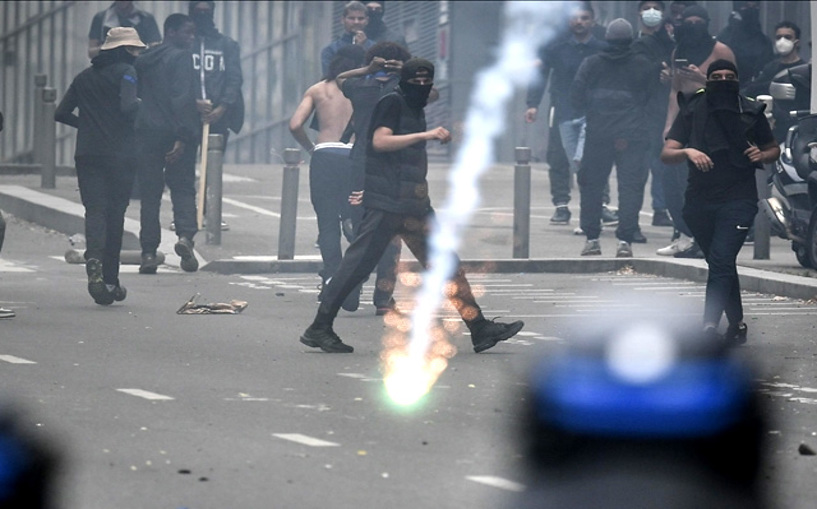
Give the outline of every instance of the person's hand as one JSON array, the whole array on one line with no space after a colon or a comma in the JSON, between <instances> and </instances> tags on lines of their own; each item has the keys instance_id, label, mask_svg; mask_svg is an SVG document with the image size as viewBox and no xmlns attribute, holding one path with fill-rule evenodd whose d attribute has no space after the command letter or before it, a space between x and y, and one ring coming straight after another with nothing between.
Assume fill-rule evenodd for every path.
<instances>
[{"instance_id":1,"label":"person's hand","mask_svg":"<svg viewBox=\"0 0 817 509\"><path fill-rule=\"evenodd\" d=\"M206 114L202 114L202 122L205 123L212 124L216 122L223 116L226 111L226 107L223 105L219 105Z\"/></svg>"},{"instance_id":2,"label":"person's hand","mask_svg":"<svg viewBox=\"0 0 817 509\"><path fill-rule=\"evenodd\" d=\"M712 169L714 165L712 161L709 156L702 152L696 149L692 148L686 148L684 150L688 158L693 164L697 169L703 172L707 172Z\"/></svg>"},{"instance_id":3,"label":"person's hand","mask_svg":"<svg viewBox=\"0 0 817 509\"><path fill-rule=\"evenodd\" d=\"M762 162L762 152L756 145L750 144L750 147L743 152L749 159L753 163L758 163Z\"/></svg>"},{"instance_id":4,"label":"person's hand","mask_svg":"<svg viewBox=\"0 0 817 509\"><path fill-rule=\"evenodd\" d=\"M361 191L352 191L347 201L353 206L358 206L362 204L364 191L360 190Z\"/></svg>"},{"instance_id":5,"label":"person's hand","mask_svg":"<svg viewBox=\"0 0 817 509\"><path fill-rule=\"evenodd\" d=\"M668 66L666 62L662 62L662 68L659 75L659 79L662 85L666 85L670 84L672 80L672 69Z\"/></svg>"},{"instance_id":6,"label":"person's hand","mask_svg":"<svg viewBox=\"0 0 817 509\"><path fill-rule=\"evenodd\" d=\"M677 68L677 72L681 78L687 80L703 85L705 85L706 81L706 76L704 72L696 66L692 64L684 67Z\"/></svg>"},{"instance_id":7,"label":"person's hand","mask_svg":"<svg viewBox=\"0 0 817 509\"><path fill-rule=\"evenodd\" d=\"M399 73L403 66L403 62L399 60L385 60L384 62L383 69L386 71Z\"/></svg>"},{"instance_id":8,"label":"person's hand","mask_svg":"<svg viewBox=\"0 0 817 509\"><path fill-rule=\"evenodd\" d=\"M534 123L536 120L538 109L534 107L532 107L527 109L524 116L526 123Z\"/></svg>"},{"instance_id":9,"label":"person's hand","mask_svg":"<svg viewBox=\"0 0 817 509\"><path fill-rule=\"evenodd\" d=\"M426 131L426 140L440 140L441 143L444 144L448 143L451 139L451 135L449 131L442 127L437 127L437 128Z\"/></svg>"},{"instance_id":10,"label":"person's hand","mask_svg":"<svg viewBox=\"0 0 817 509\"><path fill-rule=\"evenodd\" d=\"M367 37L364 31L360 30L362 31L357 31L353 37L353 44L358 45L364 44L367 40Z\"/></svg>"},{"instance_id":11,"label":"person's hand","mask_svg":"<svg viewBox=\"0 0 817 509\"><path fill-rule=\"evenodd\" d=\"M212 107L212 101L205 99L196 99L196 106L199 113L203 116L211 112L213 108Z\"/></svg>"},{"instance_id":12,"label":"person's hand","mask_svg":"<svg viewBox=\"0 0 817 509\"><path fill-rule=\"evenodd\" d=\"M173 163L179 159L184 152L184 143L178 140L174 142L173 148L165 154L165 161L168 163Z\"/></svg>"}]
</instances>

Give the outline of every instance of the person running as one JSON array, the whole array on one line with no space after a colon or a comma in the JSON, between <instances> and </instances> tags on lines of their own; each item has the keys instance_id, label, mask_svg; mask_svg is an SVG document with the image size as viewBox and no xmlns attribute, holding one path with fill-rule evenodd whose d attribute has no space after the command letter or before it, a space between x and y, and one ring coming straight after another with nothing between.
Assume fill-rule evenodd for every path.
<instances>
[{"instance_id":1,"label":"person running","mask_svg":"<svg viewBox=\"0 0 817 509\"><path fill-rule=\"evenodd\" d=\"M451 139L450 132L442 127L427 130L424 109L433 85L434 65L425 59L412 58L403 65L398 87L380 100L375 108L367 137L366 179L363 203L366 210L356 239L348 248L337 272L328 285L325 296L312 323L299 338L301 343L331 353L352 353L353 347L342 342L332 326L344 298L369 275L393 238L399 235L420 263L428 267L428 234L435 215L428 195L426 142L437 140L447 144ZM453 290L448 296L470 330L474 351L480 353L517 334L525 326L522 321L505 323L488 320L484 317L472 293L470 285L456 258L457 269L452 276Z\"/></svg>"},{"instance_id":2,"label":"person running","mask_svg":"<svg viewBox=\"0 0 817 509\"><path fill-rule=\"evenodd\" d=\"M124 216L128 205L136 168L136 157L134 124L139 105L137 94L137 74L133 65L139 50L146 47L133 27L116 27L111 29L98 54L91 61L92 65L75 77L55 112L55 120L78 129L75 156L76 169L81 199L85 210L85 232L87 247L84 255L88 280L88 291L97 304L106 305L126 299L127 291L119 280L120 256L124 226Z\"/></svg>"}]
</instances>

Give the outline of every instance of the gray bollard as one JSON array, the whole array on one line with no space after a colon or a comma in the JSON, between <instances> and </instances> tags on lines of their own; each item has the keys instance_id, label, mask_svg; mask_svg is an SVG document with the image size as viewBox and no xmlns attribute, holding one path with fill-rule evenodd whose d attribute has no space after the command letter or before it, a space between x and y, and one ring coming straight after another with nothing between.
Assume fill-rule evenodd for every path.
<instances>
[{"instance_id":1,"label":"gray bollard","mask_svg":"<svg viewBox=\"0 0 817 509\"><path fill-rule=\"evenodd\" d=\"M208 140L208 149L206 170L206 244L221 245L222 201L224 138L222 134L210 134Z\"/></svg>"},{"instance_id":2,"label":"gray bollard","mask_svg":"<svg viewBox=\"0 0 817 509\"><path fill-rule=\"evenodd\" d=\"M283 151L285 165L283 175L279 235L278 260L289 260L294 259L299 181L299 164L301 159L300 150L288 148Z\"/></svg>"},{"instance_id":3,"label":"gray bollard","mask_svg":"<svg viewBox=\"0 0 817 509\"><path fill-rule=\"evenodd\" d=\"M47 84L47 75L43 74L38 74L34 76L34 95L32 131L32 161L36 164L42 162L36 159L41 155L36 148L42 144L43 128L43 107L43 97L42 92Z\"/></svg>"},{"instance_id":4,"label":"gray bollard","mask_svg":"<svg viewBox=\"0 0 817 509\"><path fill-rule=\"evenodd\" d=\"M42 131L41 146L35 147L35 151L40 150L39 161L41 165L41 187L47 189L52 189L56 187L56 125L54 118L56 107L56 89L49 87L45 87L42 92L43 105L42 106Z\"/></svg>"},{"instance_id":5,"label":"gray bollard","mask_svg":"<svg viewBox=\"0 0 817 509\"><path fill-rule=\"evenodd\" d=\"M514 204L513 227L513 258L529 258L530 229L531 181L531 169L530 165L531 151L530 147L515 147L515 154L516 164L514 170Z\"/></svg>"},{"instance_id":6,"label":"gray bollard","mask_svg":"<svg viewBox=\"0 0 817 509\"><path fill-rule=\"evenodd\" d=\"M770 259L770 223L764 212L761 209L755 217L754 228L754 236L753 259L760 260L766 260ZM758 199L763 200L770 197L771 193L767 180L770 173L773 169L769 165L765 165L763 170L756 170L756 180L758 192Z\"/></svg>"}]
</instances>

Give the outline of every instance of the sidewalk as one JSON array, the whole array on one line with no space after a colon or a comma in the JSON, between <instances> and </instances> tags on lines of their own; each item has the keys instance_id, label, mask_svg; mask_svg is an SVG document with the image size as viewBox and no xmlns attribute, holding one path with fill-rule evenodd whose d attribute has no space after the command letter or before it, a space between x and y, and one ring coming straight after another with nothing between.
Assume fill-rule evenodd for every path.
<instances>
[{"instance_id":1,"label":"sidewalk","mask_svg":"<svg viewBox=\"0 0 817 509\"><path fill-rule=\"evenodd\" d=\"M578 257L585 237L572 234L578 223L578 202L576 189L571 206L573 217L570 225L551 226L548 221L553 212L544 165L533 163L531 174L530 259L513 259L513 208L514 170L512 165L498 165L489 169L481 179L482 200L457 251L468 269L494 272L563 273L582 273L614 271L630 266L637 272L701 281L706 281L706 266L703 260L686 260L657 256L654 250L669 244L672 228L651 226L650 199L646 195L640 223L648 244L633 244L634 259L616 259L614 229L605 229L601 238L603 257ZM307 166L301 165L295 260L277 260L281 181L281 165L225 165L223 215L231 230L222 232L222 245L207 245L205 231L196 236L196 248L203 271L249 274L277 272L317 273L321 264L318 251L314 245L317 238L317 227L309 197ZM69 235L83 232L83 212L75 177L59 176L55 190L40 189L40 175L0 175L0 210L20 218ZM802 268L797 262L788 242L772 237L770 260L753 260L753 246L745 246L738 259L743 290L775 294L807 300L817 297L817 271ZM163 229L160 250L166 254L166 264L177 266L179 261L172 248L177 237L169 228L172 218L169 198L165 194L161 217ZM432 164L429 173L432 201L437 210L443 210L447 191L448 165ZM127 212L123 250L139 251L139 201L132 200ZM411 265L413 258L404 248L403 260ZM611 178L613 202L617 194Z\"/></svg>"}]
</instances>

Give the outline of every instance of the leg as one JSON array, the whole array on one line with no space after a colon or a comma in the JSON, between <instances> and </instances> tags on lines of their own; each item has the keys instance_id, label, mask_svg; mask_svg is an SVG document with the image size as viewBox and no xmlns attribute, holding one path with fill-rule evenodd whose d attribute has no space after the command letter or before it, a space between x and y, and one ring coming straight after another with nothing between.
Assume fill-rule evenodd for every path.
<instances>
[{"instance_id":1,"label":"leg","mask_svg":"<svg viewBox=\"0 0 817 509\"><path fill-rule=\"evenodd\" d=\"M192 241L198 230L196 212L195 164L198 145L193 144L186 145L181 157L174 162L166 165L165 180L170 191L174 220L176 227L176 233L179 238L186 238Z\"/></svg>"},{"instance_id":2,"label":"leg","mask_svg":"<svg viewBox=\"0 0 817 509\"><path fill-rule=\"evenodd\" d=\"M571 201L570 190L570 178L569 161L563 148L558 126L551 126L549 133L548 146L546 152L546 159L549 169L549 177L552 202L555 206L565 206Z\"/></svg>"},{"instance_id":3,"label":"leg","mask_svg":"<svg viewBox=\"0 0 817 509\"><path fill-rule=\"evenodd\" d=\"M315 152L311 160L309 177L310 187L310 198L317 217L318 229L318 242L323 264L320 274L324 282L333 276L342 259L340 215L344 202L349 198L345 193L345 183L348 179L348 175L342 169L344 161L340 160L340 156L330 153L330 149L322 149Z\"/></svg>"},{"instance_id":4,"label":"leg","mask_svg":"<svg viewBox=\"0 0 817 509\"><path fill-rule=\"evenodd\" d=\"M672 219L675 229L688 237L692 237L693 233L687 224L683 216L684 202L684 195L687 187L688 171L687 163L672 165L665 166L664 178L663 183L664 195L666 207Z\"/></svg>"},{"instance_id":5,"label":"leg","mask_svg":"<svg viewBox=\"0 0 817 509\"><path fill-rule=\"evenodd\" d=\"M81 200L85 209L85 227L86 245L85 260L94 259L103 261L106 245L106 204L108 196L108 191L105 180L107 172L114 170L105 163L104 158L89 156L80 156L75 159L77 171L77 176Z\"/></svg>"},{"instance_id":6,"label":"leg","mask_svg":"<svg viewBox=\"0 0 817 509\"><path fill-rule=\"evenodd\" d=\"M119 286L119 272L125 212L129 204L129 198L131 194L132 184L134 180L135 166L131 157L121 157L110 170L106 180L108 201L107 205L106 220L107 229L105 254L103 259L104 279L106 284Z\"/></svg>"},{"instance_id":7,"label":"leg","mask_svg":"<svg viewBox=\"0 0 817 509\"><path fill-rule=\"evenodd\" d=\"M614 155L612 140L598 140L588 139L588 147L585 151L578 177L580 193L580 224L588 240L598 239L601 233L602 197L604 187L611 173Z\"/></svg>"},{"instance_id":8,"label":"leg","mask_svg":"<svg viewBox=\"0 0 817 509\"><path fill-rule=\"evenodd\" d=\"M400 237L394 237L379 260L377 267L376 280L373 301L377 314L383 314L389 309L394 307L393 294L396 285L397 271L397 266L400 260L402 244Z\"/></svg>"},{"instance_id":9,"label":"leg","mask_svg":"<svg viewBox=\"0 0 817 509\"><path fill-rule=\"evenodd\" d=\"M618 213L619 223L616 233L618 239L629 243L633 242L634 235L639 229L639 214L644 198L644 192L648 175L648 170L644 163L644 153L647 148L645 143L636 141L626 140L626 147L622 146L620 151L616 152L616 162L619 199Z\"/></svg>"},{"instance_id":10,"label":"leg","mask_svg":"<svg viewBox=\"0 0 817 509\"><path fill-rule=\"evenodd\" d=\"M155 255L161 239L161 229L159 217L161 199L165 184L164 176L165 154L172 146L172 140L164 139L145 133L138 133L137 138L138 155L137 178L140 191L140 243L143 254Z\"/></svg>"}]
</instances>

